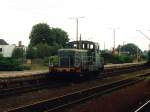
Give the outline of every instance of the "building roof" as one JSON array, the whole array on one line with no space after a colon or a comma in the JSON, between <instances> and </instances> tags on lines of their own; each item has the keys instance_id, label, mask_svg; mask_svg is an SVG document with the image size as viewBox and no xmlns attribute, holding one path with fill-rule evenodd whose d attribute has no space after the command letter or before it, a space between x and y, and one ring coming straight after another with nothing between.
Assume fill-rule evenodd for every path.
<instances>
[{"instance_id":1,"label":"building roof","mask_svg":"<svg viewBox=\"0 0 150 112\"><path fill-rule=\"evenodd\" d=\"M1 39L0 40L0 45L8 45L8 44L5 40Z\"/></svg>"}]
</instances>

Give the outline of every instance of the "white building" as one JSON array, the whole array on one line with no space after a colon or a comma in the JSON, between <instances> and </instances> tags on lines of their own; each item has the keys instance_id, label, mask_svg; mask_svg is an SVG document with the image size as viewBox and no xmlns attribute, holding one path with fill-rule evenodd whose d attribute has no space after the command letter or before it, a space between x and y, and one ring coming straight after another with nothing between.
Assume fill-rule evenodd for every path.
<instances>
[{"instance_id":1,"label":"white building","mask_svg":"<svg viewBox=\"0 0 150 112\"><path fill-rule=\"evenodd\" d=\"M15 48L23 48L24 51L26 51L26 47L24 45L23 46L21 41L20 40L17 47L15 44L11 45L8 44L5 40L1 39L0 40L0 55L1 53L3 57L12 57L12 54Z\"/></svg>"},{"instance_id":2,"label":"white building","mask_svg":"<svg viewBox=\"0 0 150 112\"><path fill-rule=\"evenodd\" d=\"M0 54L2 54L4 58L5 57L11 57L14 49L15 49L16 46L14 45L0 45Z\"/></svg>"},{"instance_id":3,"label":"white building","mask_svg":"<svg viewBox=\"0 0 150 112\"><path fill-rule=\"evenodd\" d=\"M1 39L0 40L0 54L2 54L4 58L5 57L11 57L14 49L16 46L14 45L8 45L8 44L5 40Z\"/></svg>"}]
</instances>

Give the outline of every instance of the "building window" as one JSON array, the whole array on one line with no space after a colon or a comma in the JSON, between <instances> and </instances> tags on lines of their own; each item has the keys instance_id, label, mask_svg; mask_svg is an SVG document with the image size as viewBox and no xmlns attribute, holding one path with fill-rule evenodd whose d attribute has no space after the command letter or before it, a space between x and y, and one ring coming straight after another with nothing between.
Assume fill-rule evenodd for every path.
<instances>
[{"instance_id":1,"label":"building window","mask_svg":"<svg viewBox=\"0 0 150 112\"><path fill-rule=\"evenodd\" d=\"M2 48L0 48L0 52L2 52Z\"/></svg>"}]
</instances>

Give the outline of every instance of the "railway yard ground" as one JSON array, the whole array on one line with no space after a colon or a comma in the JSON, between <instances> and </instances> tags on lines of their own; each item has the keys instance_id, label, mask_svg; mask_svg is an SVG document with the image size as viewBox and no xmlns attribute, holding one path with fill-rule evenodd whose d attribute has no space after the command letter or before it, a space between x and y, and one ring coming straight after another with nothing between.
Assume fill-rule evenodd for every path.
<instances>
[{"instance_id":1,"label":"railway yard ground","mask_svg":"<svg viewBox=\"0 0 150 112\"><path fill-rule=\"evenodd\" d=\"M142 81L136 84L131 85L113 92L110 93L102 96L101 97L97 97L85 103L80 104L68 109L67 111L67 109L63 112L134 112L138 106L136 105L141 105L144 99L144 101L150 99L150 88L149 83L150 85L150 80L147 79L147 80ZM139 112L149 112L150 110L145 110L147 111L136 111Z\"/></svg>"},{"instance_id":2,"label":"railway yard ground","mask_svg":"<svg viewBox=\"0 0 150 112\"><path fill-rule=\"evenodd\" d=\"M127 86L121 88L111 92L93 98L83 103L78 103L78 106L77 104L60 111L69 112L119 112L128 112L133 111L138 108L137 107L141 105L141 102L144 102L145 100L150 98L150 78L149 73L150 75L150 69L145 69L143 70L138 70L134 72L130 73L125 73L122 75L115 76L111 77L97 78L94 80L90 80L78 83L69 83L64 86L49 88L45 88L34 91L28 92L23 93L23 94L8 96L9 97L0 98L0 112L5 112L10 111L16 108L34 104L40 102L50 99L54 99L58 97L66 95L70 93L72 93L90 88L94 88L96 86L101 86L124 80L136 78L139 79L143 79L144 76L144 80L142 80L137 83ZM34 72L24 72L23 74L29 74L29 75L33 76L33 74L40 74L44 72L38 71ZM6 77L7 81L9 77L9 76L4 75L3 74L2 79ZM112 66L114 65L109 66L107 65L108 70L110 68L109 67L113 69ZM23 72L18 72L18 76L20 77L20 73L22 74L22 73ZM115 65L114 68L119 67L121 65L117 66ZM13 78L16 77L15 72L14 73ZM6 74L6 71L2 73ZM26 75L21 76L26 77ZM48 71L44 71L45 73ZM29 112L33 112L35 111L31 111ZM140 76L143 75L143 77Z\"/></svg>"}]
</instances>

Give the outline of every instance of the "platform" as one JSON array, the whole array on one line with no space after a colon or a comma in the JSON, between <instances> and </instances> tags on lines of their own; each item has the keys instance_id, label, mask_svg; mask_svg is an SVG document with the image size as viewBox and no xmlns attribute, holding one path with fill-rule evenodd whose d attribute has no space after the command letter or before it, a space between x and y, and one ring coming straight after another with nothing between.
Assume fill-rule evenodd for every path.
<instances>
[{"instance_id":1,"label":"platform","mask_svg":"<svg viewBox=\"0 0 150 112\"><path fill-rule=\"evenodd\" d=\"M24 79L28 79L33 78L31 79L38 77L42 77L42 75L48 73L48 69L46 70L37 70L31 71L33 70L23 71L0 71L0 80L6 80L4 81L8 80L7 81L12 79L13 80L17 80L15 79L19 80ZM132 66L137 65L142 63L137 63L139 64L135 63L126 63L124 64L109 64L104 66L105 68L105 69L120 68L127 66Z\"/></svg>"},{"instance_id":2,"label":"platform","mask_svg":"<svg viewBox=\"0 0 150 112\"><path fill-rule=\"evenodd\" d=\"M34 71L0 71L0 78L4 78L15 77L24 77L31 76L39 74L48 72L48 70L38 70Z\"/></svg>"}]
</instances>

